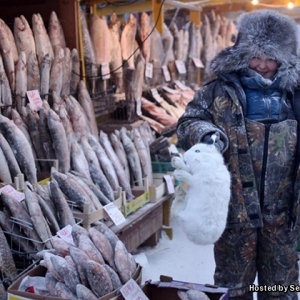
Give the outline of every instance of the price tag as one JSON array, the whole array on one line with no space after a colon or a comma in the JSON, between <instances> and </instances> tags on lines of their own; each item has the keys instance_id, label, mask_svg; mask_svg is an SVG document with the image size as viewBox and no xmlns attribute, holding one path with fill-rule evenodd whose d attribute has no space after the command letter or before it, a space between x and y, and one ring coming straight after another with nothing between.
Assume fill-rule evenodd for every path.
<instances>
[{"instance_id":1,"label":"price tag","mask_svg":"<svg viewBox=\"0 0 300 300\"><path fill-rule=\"evenodd\" d=\"M204 66L202 62L199 58L194 57L193 59L192 57L192 59L194 63L197 68L204 68Z\"/></svg>"},{"instance_id":2,"label":"price tag","mask_svg":"<svg viewBox=\"0 0 300 300\"><path fill-rule=\"evenodd\" d=\"M177 80L174 82L180 90L184 91L188 89L185 85L178 80Z\"/></svg>"},{"instance_id":3,"label":"price tag","mask_svg":"<svg viewBox=\"0 0 300 300\"><path fill-rule=\"evenodd\" d=\"M159 104L162 100L159 94L157 89L156 88L152 88L151 91L151 93L154 99L155 99Z\"/></svg>"},{"instance_id":4,"label":"price tag","mask_svg":"<svg viewBox=\"0 0 300 300\"><path fill-rule=\"evenodd\" d=\"M166 182L167 186L167 190L169 194L173 194L175 191L174 185L172 179L170 175L164 175L164 178Z\"/></svg>"},{"instance_id":5,"label":"price tag","mask_svg":"<svg viewBox=\"0 0 300 300\"><path fill-rule=\"evenodd\" d=\"M161 87L167 92L171 94L178 94L178 91L177 91L166 86Z\"/></svg>"},{"instance_id":6,"label":"price tag","mask_svg":"<svg viewBox=\"0 0 300 300\"><path fill-rule=\"evenodd\" d=\"M67 242L72 245L74 245L74 241L72 235L72 226L70 225L68 225L66 226L59 231L57 233L58 236L63 240Z\"/></svg>"},{"instance_id":7,"label":"price tag","mask_svg":"<svg viewBox=\"0 0 300 300\"><path fill-rule=\"evenodd\" d=\"M2 188L0 188L0 194L3 193L7 194L15 199L19 202L20 202L25 199L25 194L21 192L20 192L15 189L10 185L7 185Z\"/></svg>"},{"instance_id":8,"label":"price tag","mask_svg":"<svg viewBox=\"0 0 300 300\"><path fill-rule=\"evenodd\" d=\"M153 78L153 65L152 63L148 63L147 61L145 68L145 76L149 78Z\"/></svg>"},{"instance_id":9,"label":"price tag","mask_svg":"<svg viewBox=\"0 0 300 300\"><path fill-rule=\"evenodd\" d=\"M172 143L169 147L169 153L172 154L180 155L181 157L181 155L178 150L177 147L173 144Z\"/></svg>"},{"instance_id":10,"label":"price tag","mask_svg":"<svg viewBox=\"0 0 300 300\"><path fill-rule=\"evenodd\" d=\"M110 203L104 206L103 207L103 208L107 213L115 225L117 226L121 224L126 220L124 216L121 212L116 206L114 203Z\"/></svg>"},{"instance_id":11,"label":"price tag","mask_svg":"<svg viewBox=\"0 0 300 300\"><path fill-rule=\"evenodd\" d=\"M165 80L167 82L171 81L171 76L167 66L163 65L165 66L162 66L162 68Z\"/></svg>"},{"instance_id":12,"label":"price tag","mask_svg":"<svg viewBox=\"0 0 300 300\"><path fill-rule=\"evenodd\" d=\"M31 90L26 92L28 98L31 105L35 111L39 111L42 107L43 103L38 90Z\"/></svg>"},{"instance_id":13,"label":"price tag","mask_svg":"<svg viewBox=\"0 0 300 300\"><path fill-rule=\"evenodd\" d=\"M109 79L110 77L110 72L109 63L105 63L101 64L101 75L103 80Z\"/></svg>"},{"instance_id":14,"label":"price tag","mask_svg":"<svg viewBox=\"0 0 300 300\"><path fill-rule=\"evenodd\" d=\"M136 112L138 116L142 115L142 109L141 111L142 103L141 98L137 98L139 99L136 99Z\"/></svg>"},{"instance_id":15,"label":"price tag","mask_svg":"<svg viewBox=\"0 0 300 300\"><path fill-rule=\"evenodd\" d=\"M185 63L183 61L179 60L175 60L175 64L177 68L179 74L185 74L187 73Z\"/></svg>"},{"instance_id":16,"label":"price tag","mask_svg":"<svg viewBox=\"0 0 300 300\"><path fill-rule=\"evenodd\" d=\"M144 293L137 283L132 279L130 279L127 283L123 285L123 286L120 290L121 293L125 299L126 300L149 300L149 299Z\"/></svg>"}]
</instances>

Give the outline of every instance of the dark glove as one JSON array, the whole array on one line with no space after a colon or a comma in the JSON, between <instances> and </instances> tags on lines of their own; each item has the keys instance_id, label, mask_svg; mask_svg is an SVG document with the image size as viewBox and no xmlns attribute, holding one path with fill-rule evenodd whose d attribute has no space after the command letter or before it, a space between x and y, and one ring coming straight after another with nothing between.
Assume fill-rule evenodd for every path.
<instances>
[{"instance_id":1,"label":"dark glove","mask_svg":"<svg viewBox=\"0 0 300 300\"><path fill-rule=\"evenodd\" d=\"M213 134L208 134L203 137L202 142L210 145L214 144L218 151L221 152L224 148L224 143L220 138L220 134L221 133L217 132Z\"/></svg>"}]
</instances>

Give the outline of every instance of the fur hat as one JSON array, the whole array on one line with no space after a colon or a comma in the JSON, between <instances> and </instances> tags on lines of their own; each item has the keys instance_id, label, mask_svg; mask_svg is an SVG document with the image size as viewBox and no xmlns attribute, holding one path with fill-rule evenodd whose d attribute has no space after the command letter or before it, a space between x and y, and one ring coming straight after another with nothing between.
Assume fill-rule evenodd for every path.
<instances>
[{"instance_id":1,"label":"fur hat","mask_svg":"<svg viewBox=\"0 0 300 300\"><path fill-rule=\"evenodd\" d=\"M300 83L300 60L299 56L300 32L299 27L294 20L284 15L272 10L261 10L243 14L237 21L238 34L234 45L221 51L211 62L211 68L215 75L219 75L237 71L245 71L248 69L249 61L254 57L266 56L277 61L279 66L277 75L281 77L281 88L285 88L291 90Z\"/></svg>"}]
</instances>

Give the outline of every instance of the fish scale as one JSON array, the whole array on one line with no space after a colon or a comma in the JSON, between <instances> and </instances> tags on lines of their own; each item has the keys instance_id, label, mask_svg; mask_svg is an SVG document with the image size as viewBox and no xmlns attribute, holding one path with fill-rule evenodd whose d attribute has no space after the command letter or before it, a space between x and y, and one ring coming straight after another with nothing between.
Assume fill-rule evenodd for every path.
<instances>
[{"instance_id":1,"label":"fish scale","mask_svg":"<svg viewBox=\"0 0 300 300\"><path fill-rule=\"evenodd\" d=\"M32 17L32 26L35 44L36 46L36 54L38 61L38 63L40 66L45 56L46 55L50 56L49 57L50 61L52 61L54 57L54 55L51 43L45 27L44 22L40 14L33 14Z\"/></svg>"},{"instance_id":2,"label":"fish scale","mask_svg":"<svg viewBox=\"0 0 300 300\"><path fill-rule=\"evenodd\" d=\"M88 196L83 189L79 186L77 184L73 179L69 177L65 174L55 171L54 167L52 167L51 172L51 177L53 177L57 182L59 187L68 200L74 202L83 212L83 208L85 204L90 204L90 200ZM92 211L92 206L91 209Z\"/></svg>"},{"instance_id":3,"label":"fish scale","mask_svg":"<svg viewBox=\"0 0 300 300\"><path fill-rule=\"evenodd\" d=\"M55 288L57 297L61 298L61 299L78 300L76 294L71 291L68 287L67 285L62 282L57 282Z\"/></svg>"},{"instance_id":4,"label":"fish scale","mask_svg":"<svg viewBox=\"0 0 300 300\"><path fill-rule=\"evenodd\" d=\"M98 250L99 250L103 257L114 270L116 270L115 264L114 261L114 250L111 245L107 237L102 233L98 230L92 227L89 230L89 234L91 239Z\"/></svg>"},{"instance_id":5,"label":"fish scale","mask_svg":"<svg viewBox=\"0 0 300 300\"><path fill-rule=\"evenodd\" d=\"M116 191L119 186L119 183L118 178L112 163L108 157L105 151L101 145L97 138L92 135L88 135L88 141L95 153L101 166L101 168L114 191Z\"/></svg>"},{"instance_id":6,"label":"fish scale","mask_svg":"<svg viewBox=\"0 0 300 300\"><path fill-rule=\"evenodd\" d=\"M94 104L92 102L91 98L84 82L82 79L79 83L78 100L84 111L87 117L88 124L90 128L91 134L92 134L97 137L99 133L98 128L96 121L94 108Z\"/></svg>"},{"instance_id":7,"label":"fish scale","mask_svg":"<svg viewBox=\"0 0 300 300\"><path fill-rule=\"evenodd\" d=\"M76 94L78 90L78 86L80 79L80 75L79 77L80 71L80 61L77 49L73 48L71 52L72 64L72 69L70 87L70 94L74 95L75 94Z\"/></svg>"},{"instance_id":8,"label":"fish scale","mask_svg":"<svg viewBox=\"0 0 300 300\"><path fill-rule=\"evenodd\" d=\"M16 107L19 113L21 113L22 109L25 105L26 98L27 84L27 62L26 53L22 50L19 54L19 58L16 64L15 71L15 97Z\"/></svg>"},{"instance_id":9,"label":"fish scale","mask_svg":"<svg viewBox=\"0 0 300 300\"><path fill-rule=\"evenodd\" d=\"M50 15L50 18L48 26L48 30L49 36L53 50L54 53L56 53L62 49L66 48L66 43L64 33L60 22L55 11L52 11Z\"/></svg>"},{"instance_id":10,"label":"fish scale","mask_svg":"<svg viewBox=\"0 0 300 300\"><path fill-rule=\"evenodd\" d=\"M101 144L103 148L104 148L107 155L111 161L115 169L116 174L117 174L120 185L124 190L126 193L127 199L132 200L134 197L132 193L130 183L128 179L124 170L123 169L119 159L114 150L108 138L108 135L102 131L100 131L99 138Z\"/></svg>"},{"instance_id":11,"label":"fish scale","mask_svg":"<svg viewBox=\"0 0 300 300\"><path fill-rule=\"evenodd\" d=\"M70 168L70 154L68 146L68 143L64 127L58 115L51 109L49 109L48 118L47 117L49 131L53 142L53 146L56 158L58 159L59 163L59 171L63 173L69 172Z\"/></svg>"},{"instance_id":12,"label":"fish scale","mask_svg":"<svg viewBox=\"0 0 300 300\"><path fill-rule=\"evenodd\" d=\"M36 54L31 52L27 60L27 91L36 90L40 91L40 71L38 61L36 55Z\"/></svg>"},{"instance_id":13,"label":"fish scale","mask_svg":"<svg viewBox=\"0 0 300 300\"><path fill-rule=\"evenodd\" d=\"M87 138L83 138L80 140L80 144L82 145L84 153L87 159L89 166L89 170L94 183L98 185L100 189L103 193L110 201L114 201L114 195L113 190L103 172L100 166L100 164L96 154L93 149L88 142Z\"/></svg>"},{"instance_id":14,"label":"fish scale","mask_svg":"<svg viewBox=\"0 0 300 300\"><path fill-rule=\"evenodd\" d=\"M20 223L20 226L25 235L32 240L37 250L42 250L44 247L40 238L36 230L33 226L30 216L21 203L17 200L4 192L1 193L1 198L5 207L10 211L12 217L16 218L18 220L22 221L21 225Z\"/></svg>"},{"instance_id":15,"label":"fish scale","mask_svg":"<svg viewBox=\"0 0 300 300\"><path fill-rule=\"evenodd\" d=\"M143 186L142 170L139 157L136 149L132 140L128 137L126 133L126 129L123 127L120 131L120 135L122 143L126 152L127 158L136 183L137 183L138 186Z\"/></svg>"},{"instance_id":16,"label":"fish scale","mask_svg":"<svg viewBox=\"0 0 300 300\"><path fill-rule=\"evenodd\" d=\"M22 14L20 17L16 17L14 20L14 26L13 30L14 32L14 36L18 53L20 55L21 52L24 52L26 56L26 60L28 58L30 53L36 53L36 49L32 30L28 22L25 17Z\"/></svg>"},{"instance_id":17,"label":"fish scale","mask_svg":"<svg viewBox=\"0 0 300 300\"><path fill-rule=\"evenodd\" d=\"M5 277L10 279L10 280L14 279L17 275L17 271L15 263L12 254L11 250L4 234L1 228L0 231L0 270L4 275Z\"/></svg>"},{"instance_id":18,"label":"fish scale","mask_svg":"<svg viewBox=\"0 0 300 300\"><path fill-rule=\"evenodd\" d=\"M85 252L76 247L71 247L70 250L70 255L74 262L75 260L76 262L76 267L81 283L88 287L89 285L87 277L86 266L86 262L90 259Z\"/></svg>"},{"instance_id":19,"label":"fish scale","mask_svg":"<svg viewBox=\"0 0 300 300\"><path fill-rule=\"evenodd\" d=\"M110 276L104 266L91 260L88 260L86 264L87 275L89 283L93 292L99 297L105 296L106 294L110 293L113 289L113 287Z\"/></svg>"},{"instance_id":20,"label":"fish scale","mask_svg":"<svg viewBox=\"0 0 300 300\"><path fill-rule=\"evenodd\" d=\"M67 286L73 293L76 293L76 285L80 283L80 282L76 269L70 264L64 258L57 255L55 255L50 258L54 268L61 278L63 278L63 281Z\"/></svg>"},{"instance_id":21,"label":"fish scale","mask_svg":"<svg viewBox=\"0 0 300 300\"><path fill-rule=\"evenodd\" d=\"M80 235L79 238L78 248L85 252L88 256L89 258L97 263L104 265L104 263L105 263L102 255L98 249L96 247L90 238L86 235Z\"/></svg>"},{"instance_id":22,"label":"fish scale","mask_svg":"<svg viewBox=\"0 0 300 300\"><path fill-rule=\"evenodd\" d=\"M25 202L26 202L29 214L34 227L43 242L48 249L52 248L52 246L49 240L52 236L51 231L47 222L40 207L37 196L35 192L31 191L27 183L25 186Z\"/></svg>"},{"instance_id":23,"label":"fish scale","mask_svg":"<svg viewBox=\"0 0 300 300\"><path fill-rule=\"evenodd\" d=\"M81 284L78 284L76 287L76 293L79 300L98 300L98 299L94 293L89 289L85 286Z\"/></svg>"},{"instance_id":24,"label":"fish scale","mask_svg":"<svg viewBox=\"0 0 300 300\"><path fill-rule=\"evenodd\" d=\"M60 228L63 228L68 225L72 225L76 223L74 217L73 213L70 208L65 197L58 184L57 181L52 179L49 185L50 187L50 197L54 204L58 218L58 222L60 226Z\"/></svg>"}]
</instances>

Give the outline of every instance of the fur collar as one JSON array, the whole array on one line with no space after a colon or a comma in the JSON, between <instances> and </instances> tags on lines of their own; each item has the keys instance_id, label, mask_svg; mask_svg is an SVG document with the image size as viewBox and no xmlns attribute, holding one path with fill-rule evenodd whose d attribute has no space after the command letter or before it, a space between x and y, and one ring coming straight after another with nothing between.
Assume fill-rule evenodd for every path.
<instances>
[{"instance_id":1,"label":"fur collar","mask_svg":"<svg viewBox=\"0 0 300 300\"><path fill-rule=\"evenodd\" d=\"M280 64L276 76L281 78L280 87L291 91L300 83L300 71L299 44L299 28L295 21L288 17L280 14L274 11L266 10L261 10L242 15L237 24L239 32L234 46L222 50L212 61L210 66L215 76L222 75L234 72L247 72L249 62L253 57L265 55L275 60Z\"/></svg>"}]
</instances>

